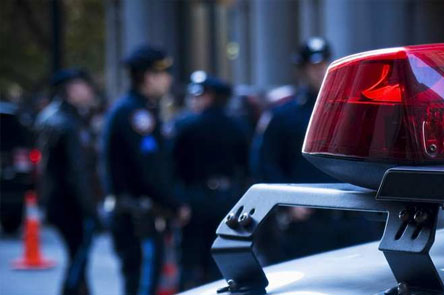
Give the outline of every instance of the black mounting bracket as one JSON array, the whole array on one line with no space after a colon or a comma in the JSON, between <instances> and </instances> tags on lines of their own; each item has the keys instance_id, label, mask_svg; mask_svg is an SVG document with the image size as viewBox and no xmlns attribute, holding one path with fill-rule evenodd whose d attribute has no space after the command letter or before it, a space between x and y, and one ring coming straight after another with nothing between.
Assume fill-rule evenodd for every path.
<instances>
[{"instance_id":1,"label":"black mounting bracket","mask_svg":"<svg viewBox=\"0 0 444 295\"><path fill-rule=\"evenodd\" d=\"M222 222L216 231L217 237L212 247L212 255L229 286L217 291L240 295L255 294L266 294L267 278L260 264L253 251L254 239L255 234L263 221L275 206L297 206L315 208L372 212L380 212L388 214L385 230L379 248L383 252L396 279L403 286L408 286L410 293L403 293L395 288L387 294L393 295L410 294L444 294L444 286L434 265L429 254L430 249L434 242L438 213L441 206L440 202L432 202L428 199L415 198L414 200L395 194L396 190L390 189L391 194L390 198L385 198L383 184L378 192L347 184L300 184L296 185L288 184L259 184L251 187ZM402 185L402 178L396 177L398 185ZM444 185L444 173L440 174ZM416 169L421 176L421 169ZM405 174L405 169L400 171Z\"/></svg>"}]
</instances>

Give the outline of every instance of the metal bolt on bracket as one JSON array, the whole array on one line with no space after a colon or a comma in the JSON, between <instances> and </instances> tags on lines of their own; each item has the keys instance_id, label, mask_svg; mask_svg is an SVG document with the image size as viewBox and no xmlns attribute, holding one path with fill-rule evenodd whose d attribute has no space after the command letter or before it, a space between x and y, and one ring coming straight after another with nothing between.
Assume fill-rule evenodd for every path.
<instances>
[{"instance_id":1,"label":"metal bolt on bracket","mask_svg":"<svg viewBox=\"0 0 444 295\"><path fill-rule=\"evenodd\" d=\"M231 291L235 291L237 289L237 285L235 281L231 279L227 281L228 286L218 289L217 292L218 294L223 293L225 293Z\"/></svg>"},{"instance_id":2,"label":"metal bolt on bracket","mask_svg":"<svg viewBox=\"0 0 444 295\"><path fill-rule=\"evenodd\" d=\"M400 212L398 216L399 218L400 219L404 222L410 222L412 218L412 215L410 211L406 209L404 209L401 211Z\"/></svg>"},{"instance_id":3,"label":"metal bolt on bracket","mask_svg":"<svg viewBox=\"0 0 444 295\"><path fill-rule=\"evenodd\" d=\"M397 287L398 295L409 295L410 293L409 289L407 285L407 284L400 282L402 283L399 283Z\"/></svg>"},{"instance_id":4,"label":"metal bolt on bracket","mask_svg":"<svg viewBox=\"0 0 444 295\"><path fill-rule=\"evenodd\" d=\"M250 214L246 212L240 216L238 221L239 223L242 227L246 227L250 225L252 221L252 218Z\"/></svg>"},{"instance_id":5,"label":"metal bolt on bracket","mask_svg":"<svg viewBox=\"0 0 444 295\"><path fill-rule=\"evenodd\" d=\"M231 279L227 281L228 286L230 291L233 291L237 289L237 285L235 281Z\"/></svg>"},{"instance_id":6,"label":"metal bolt on bracket","mask_svg":"<svg viewBox=\"0 0 444 295\"><path fill-rule=\"evenodd\" d=\"M230 213L226 218L225 223L231 228L233 228L237 227L238 224L238 220L235 213Z\"/></svg>"},{"instance_id":7,"label":"metal bolt on bracket","mask_svg":"<svg viewBox=\"0 0 444 295\"><path fill-rule=\"evenodd\" d=\"M398 295L398 287L396 286L397 287L393 287L389 289L384 292L384 295Z\"/></svg>"},{"instance_id":8,"label":"metal bolt on bracket","mask_svg":"<svg viewBox=\"0 0 444 295\"><path fill-rule=\"evenodd\" d=\"M414 216L414 220L419 224L421 224L427 221L428 217L428 213L422 210L418 210L415 214Z\"/></svg>"}]
</instances>

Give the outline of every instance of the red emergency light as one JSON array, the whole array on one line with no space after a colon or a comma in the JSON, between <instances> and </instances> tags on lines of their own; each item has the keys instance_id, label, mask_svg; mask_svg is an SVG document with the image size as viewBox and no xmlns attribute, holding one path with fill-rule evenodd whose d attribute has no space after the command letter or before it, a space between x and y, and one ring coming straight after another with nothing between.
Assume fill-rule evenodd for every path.
<instances>
[{"instance_id":1,"label":"red emergency light","mask_svg":"<svg viewBox=\"0 0 444 295\"><path fill-rule=\"evenodd\" d=\"M29 159L33 164L37 164L41 161L42 155L40 151L36 149L32 149L29 153Z\"/></svg>"},{"instance_id":2,"label":"red emergency light","mask_svg":"<svg viewBox=\"0 0 444 295\"><path fill-rule=\"evenodd\" d=\"M305 157L321 170L342 181L369 188L377 188L385 171L389 168L400 165L434 165L444 163L444 43L436 44L401 47L366 52L343 58L332 63L328 69L315 106L306 135L302 151Z\"/></svg>"}]
</instances>

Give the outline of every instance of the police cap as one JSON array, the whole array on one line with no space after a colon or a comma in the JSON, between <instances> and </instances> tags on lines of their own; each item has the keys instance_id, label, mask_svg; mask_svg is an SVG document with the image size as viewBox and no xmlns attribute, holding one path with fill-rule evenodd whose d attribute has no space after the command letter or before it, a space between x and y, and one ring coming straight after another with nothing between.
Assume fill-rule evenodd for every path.
<instances>
[{"instance_id":1,"label":"police cap","mask_svg":"<svg viewBox=\"0 0 444 295\"><path fill-rule=\"evenodd\" d=\"M65 69L61 69L54 73L51 79L50 83L52 87L58 87L76 79L80 79L84 80L88 82L90 81L90 78L86 71L80 69L74 68L69 68Z\"/></svg>"},{"instance_id":2,"label":"police cap","mask_svg":"<svg viewBox=\"0 0 444 295\"><path fill-rule=\"evenodd\" d=\"M331 56L331 52L330 47L328 43L324 38L318 37L310 37L307 41L303 43L299 50L293 57L293 63L297 65L303 65L308 63L315 64L320 63L324 61L328 61Z\"/></svg>"},{"instance_id":3,"label":"police cap","mask_svg":"<svg viewBox=\"0 0 444 295\"><path fill-rule=\"evenodd\" d=\"M231 96L232 92L231 86L227 83L215 77L209 75L203 71L197 71L192 74L190 79L191 81L188 87L188 93L194 96L202 95L206 91L211 91L217 94L225 96Z\"/></svg>"},{"instance_id":4,"label":"police cap","mask_svg":"<svg viewBox=\"0 0 444 295\"><path fill-rule=\"evenodd\" d=\"M124 63L130 70L135 71L142 71L149 70L160 71L164 71L169 70L172 66L173 62L172 58L168 57L165 51L157 48L146 45L142 45L133 51L124 59Z\"/></svg>"}]
</instances>

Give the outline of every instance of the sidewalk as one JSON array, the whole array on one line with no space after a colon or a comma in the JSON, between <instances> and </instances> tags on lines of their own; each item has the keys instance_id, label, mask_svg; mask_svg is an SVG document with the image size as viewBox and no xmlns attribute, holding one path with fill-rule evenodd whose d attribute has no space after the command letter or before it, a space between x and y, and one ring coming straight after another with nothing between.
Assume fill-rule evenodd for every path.
<instances>
[{"instance_id":1,"label":"sidewalk","mask_svg":"<svg viewBox=\"0 0 444 295\"><path fill-rule=\"evenodd\" d=\"M56 267L49 270L39 271L15 271L10 268L10 262L14 259L22 256L22 245L20 236L7 236L0 233L0 295L55 295L59 294L61 280L63 276L63 271L65 263L64 251L61 242L54 229L46 227L42 230L41 243L42 251L45 257L56 260L57 264ZM109 236L105 234L96 237L91 255L89 270L89 279L91 290L93 295L120 295L121 283L118 270L118 264L114 254Z\"/></svg>"}]
</instances>

